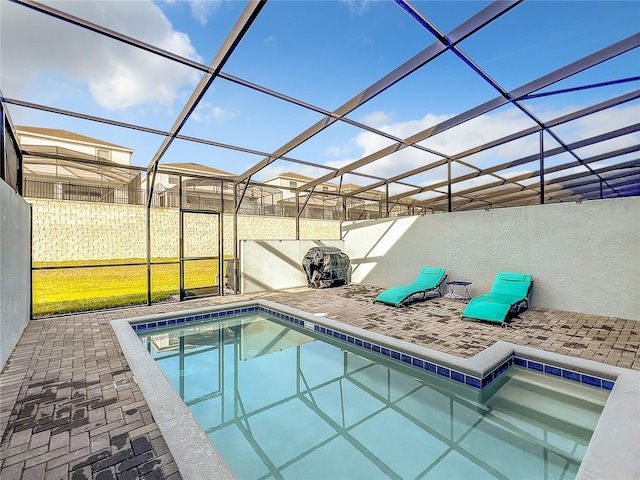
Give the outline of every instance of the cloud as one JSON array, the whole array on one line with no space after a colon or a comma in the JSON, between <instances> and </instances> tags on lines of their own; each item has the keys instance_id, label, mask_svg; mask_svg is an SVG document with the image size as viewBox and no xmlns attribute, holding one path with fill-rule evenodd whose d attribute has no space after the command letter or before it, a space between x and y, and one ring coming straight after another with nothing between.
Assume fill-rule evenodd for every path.
<instances>
[{"instance_id":1,"label":"cloud","mask_svg":"<svg viewBox=\"0 0 640 480\"><path fill-rule=\"evenodd\" d=\"M502 109L447 131L430 139L431 146L450 154L459 153L531 126L530 122L512 109ZM633 122L637 115L636 107L631 105L579 119L565 126L561 136L574 141L579 138L586 138ZM428 164L441 158L417 149L409 147L360 168L356 172L387 178ZM326 166L338 168L348 165L393 143L389 140L369 132L364 132L349 139L342 144L326 148L324 154L343 157L324 162ZM535 134L514 142L467 157L467 161L480 168L503 163L537 152L539 148L539 136ZM418 120L390 123L378 128L401 138L405 138L440 123L450 117L429 114ZM291 170L313 178L325 175L329 171L277 162L259 172L262 180ZM441 166L404 180L422 188L447 179L446 166ZM452 187L455 192L499 181L494 176L481 176L457 183ZM619 148L640 142L640 133L610 140L607 144L608 149ZM495 173L507 179L534 171L529 164ZM573 167L561 172L547 175L545 179L550 180L585 171L584 167ZM391 183L389 187L390 196L410 191L411 187ZM371 179L350 175L344 182L365 185L375 182ZM455 163L452 170L454 178L464 175L474 170ZM426 200L438 197L443 193L425 192L414 196L418 200ZM565 107L561 110L544 112L543 118L555 118L568 112ZM564 163L571 159L558 156L547 160L548 164ZM539 182L538 177L519 181L523 186ZM383 112L375 112L379 119L390 118ZM546 148L554 148L558 144L547 141ZM579 105L569 111L580 110ZM330 181L337 184L339 178Z\"/></svg>"},{"instance_id":2,"label":"cloud","mask_svg":"<svg viewBox=\"0 0 640 480\"><path fill-rule=\"evenodd\" d=\"M567 144L586 138L594 137L610 131L623 128L637 123L640 119L638 105L636 101L632 104L602 111L573 121L553 129ZM640 143L640 133L636 132L578 149L577 153L584 158L631 146Z\"/></svg>"},{"instance_id":3,"label":"cloud","mask_svg":"<svg viewBox=\"0 0 640 480\"><path fill-rule=\"evenodd\" d=\"M366 115L361 118L362 123L369 125L373 127L378 128L382 127L390 123L393 114L390 114L383 111L375 111L371 113Z\"/></svg>"},{"instance_id":4,"label":"cloud","mask_svg":"<svg viewBox=\"0 0 640 480\"><path fill-rule=\"evenodd\" d=\"M415 168L426 163L432 156L427 153L411 148L405 148L393 154L361 167L357 172L387 178ZM343 158L326 162L328 166L339 168L372 154L394 143L394 141L370 132L363 132L349 140L347 145L353 145L347 152L351 154L349 158ZM439 116L428 114L419 120L391 123L378 127L380 130L400 138L405 138L417 132L425 129L447 119L447 116ZM375 118L388 120L392 116L383 112L375 112ZM359 157L354 157L353 153L362 152Z\"/></svg>"},{"instance_id":5,"label":"cloud","mask_svg":"<svg viewBox=\"0 0 640 480\"><path fill-rule=\"evenodd\" d=\"M237 117L240 114L236 112L231 112L215 106L207 102L200 102L198 106L193 113L191 117L195 120L201 122L207 122L211 120L215 120L220 122Z\"/></svg>"},{"instance_id":6,"label":"cloud","mask_svg":"<svg viewBox=\"0 0 640 480\"><path fill-rule=\"evenodd\" d=\"M427 139L419 144L444 154L454 155L533 126L532 122L513 107L484 115ZM638 116L636 105L628 105L594 114L553 129L567 143L594 136L633 123ZM414 148L408 147L354 170L357 172L387 178L427 165L442 158ZM539 137L537 133L513 142L466 157L465 161L481 169L515 160L539 152ZM345 149L343 158L324 162L328 166L340 168L379 151L394 142L370 132L363 132L345 143L350 149ZM379 129L404 139L443 122L449 116L428 114L420 119L402 122L388 123ZM640 143L640 132L610 140L601 144L583 148L579 153L585 158L592 155ZM446 167L441 166L404 180L419 186L425 186L447 179ZM464 182L464 189L492 181L489 177L481 177ZM454 164L453 178L474 171L466 166ZM567 108L544 112L543 118L551 119L567 113ZM495 172L499 175L510 176L527 171L527 166L523 165L516 171ZM554 156L547 160L548 164L564 163L563 159ZM544 148L549 149L558 145L548 137ZM384 112L375 112L375 116L381 119L385 118ZM341 152L340 146L334 146L332 152L337 153ZM577 106L570 111L580 110L581 106ZM366 183L373 183L362 179Z\"/></svg>"},{"instance_id":7,"label":"cloud","mask_svg":"<svg viewBox=\"0 0 640 480\"><path fill-rule=\"evenodd\" d=\"M223 1L224 0L164 0L163 3L174 6L187 4L188 6L192 17L203 26L207 24L209 19L219 8Z\"/></svg>"},{"instance_id":8,"label":"cloud","mask_svg":"<svg viewBox=\"0 0 640 480\"><path fill-rule=\"evenodd\" d=\"M348 8L352 16L358 16L362 15L366 12L369 7L371 0L341 0Z\"/></svg>"},{"instance_id":9,"label":"cloud","mask_svg":"<svg viewBox=\"0 0 640 480\"><path fill-rule=\"evenodd\" d=\"M358 149L357 138L342 145L337 145L326 147L324 150L325 155L336 157L344 157L351 154ZM342 164L344 164L344 160L341 160Z\"/></svg>"},{"instance_id":10,"label":"cloud","mask_svg":"<svg viewBox=\"0 0 640 480\"><path fill-rule=\"evenodd\" d=\"M325 154L332 156L338 156L342 155L343 151L343 147L337 146L331 146L333 147L328 147L324 149Z\"/></svg>"},{"instance_id":11,"label":"cloud","mask_svg":"<svg viewBox=\"0 0 640 480\"><path fill-rule=\"evenodd\" d=\"M143 105L170 107L179 96L182 88L193 88L201 75L188 68L138 49L60 21L8 2L2 2L2 63L1 86L5 95L21 98L40 82L72 83L77 86L84 86L95 103L107 110L120 110ZM54 7L67 11L71 14L197 61L201 60L187 35L174 29L159 7L149 0L129 2L100 1L55 3ZM46 93L48 100L64 93L51 88Z\"/></svg>"},{"instance_id":12,"label":"cloud","mask_svg":"<svg viewBox=\"0 0 640 480\"><path fill-rule=\"evenodd\" d=\"M190 8L192 16L202 25L206 25L210 16L217 10L222 2L219 0L197 0L193 1L189 1Z\"/></svg>"}]
</instances>

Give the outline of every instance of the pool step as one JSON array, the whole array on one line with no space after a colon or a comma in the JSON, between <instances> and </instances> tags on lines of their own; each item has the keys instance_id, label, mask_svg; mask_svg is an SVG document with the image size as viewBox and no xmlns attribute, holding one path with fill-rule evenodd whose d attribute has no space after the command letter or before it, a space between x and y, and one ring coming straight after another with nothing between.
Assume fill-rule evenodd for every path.
<instances>
[{"instance_id":1,"label":"pool step","mask_svg":"<svg viewBox=\"0 0 640 480\"><path fill-rule=\"evenodd\" d=\"M546 429L556 432L564 432L570 436L579 439L589 439L596 425L609 392L572 382L526 371L514 370L509 379L485 404L493 409L516 418L527 418L532 419Z\"/></svg>"},{"instance_id":2,"label":"pool step","mask_svg":"<svg viewBox=\"0 0 640 480\"><path fill-rule=\"evenodd\" d=\"M566 459L577 464L581 462L585 450L588 443L588 439L569 438L565 435L563 441L558 442L558 436L550 438L547 434L539 431L531 431L530 425L525 421L498 410L494 410L485 416L485 420L509 432L519 439L523 439L533 445L537 445Z\"/></svg>"}]
</instances>

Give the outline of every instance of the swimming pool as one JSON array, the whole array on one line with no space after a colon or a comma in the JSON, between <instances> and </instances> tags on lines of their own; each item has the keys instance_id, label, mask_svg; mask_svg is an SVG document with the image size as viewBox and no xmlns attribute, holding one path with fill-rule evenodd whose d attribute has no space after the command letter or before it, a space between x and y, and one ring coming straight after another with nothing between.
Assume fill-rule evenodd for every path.
<instances>
[{"instance_id":1,"label":"swimming pool","mask_svg":"<svg viewBox=\"0 0 640 480\"><path fill-rule=\"evenodd\" d=\"M265 309L248 309L229 315L179 317L162 326L151 323L135 325L143 343L236 475L243 479L280 478L310 479L397 478L574 478L613 382L602 388L602 379L590 378L598 388L560 378L547 378L536 370L520 367L508 358L481 390L482 378L469 382L462 372L432 363L432 369L425 368L425 360L331 329L313 324L312 328L296 318Z\"/></svg>"},{"instance_id":2,"label":"swimming pool","mask_svg":"<svg viewBox=\"0 0 640 480\"><path fill-rule=\"evenodd\" d=\"M216 332L218 348L225 343L220 341L220 331L227 331L228 339L234 346L224 346L222 350L236 349L237 361L233 369L238 368L236 380L245 379L240 384L240 398L221 402L219 411L224 409L226 415L239 415L233 421L256 432L261 431L263 437L268 435L253 425L256 421L263 426L269 423L257 417L274 415L282 421L282 417L276 414L282 405L268 407L274 403L272 382L266 381L266 390L271 396L249 395L244 372L240 374L248 363L255 363L261 359L278 364L274 359L279 356L295 355L296 361L286 363L290 365L306 365L300 373L297 366L293 367L294 373L288 372L288 393L298 395L295 400L304 409L313 410L314 415L324 421L326 432L327 425L336 432L336 425L341 428L344 415L344 429L359 433L360 437L356 438L362 445L369 437L387 439L391 434L389 425L410 425L416 417L420 421L419 414L430 410L422 408L412 411L408 408L402 409L395 403L402 402L403 406L414 401L411 397L393 398L392 404L386 404L370 418L365 415L359 421L347 416L351 413L353 404L370 402L354 401L347 391L357 391L359 397L365 385L367 390L371 388L370 383L363 383L360 377L383 379L383 391L377 394L376 401L383 399L388 403L396 391L396 379L399 385L409 385L425 373L436 380L436 386L422 386L416 391L425 392L418 394L442 398L442 405L453 405L454 410L471 411L477 416L482 409L500 412L499 402L504 404L522 386L519 372L527 370L547 372L546 375L537 374L553 380L569 377L576 387L594 389L579 384L598 382L600 387L605 391L613 386L612 380L616 379L616 386L603 412L603 417L607 417L609 423L619 432L621 428L632 432L624 421L612 414L611 404L614 404L613 411L618 413L633 411L628 408L619 409L622 403L633 401L634 397L614 398L616 393L626 388L627 381L624 377L628 373L612 367L597 365L595 369L586 367L594 367L593 362L586 362L500 342L490 348L470 359L461 359L418 347L337 323L331 320L319 318L299 311L264 301L232 305L221 311L215 311L202 309L187 312L181 317L161 315L129 320L120 325L113 324L128 361L161 430L167 442L184 478L208 478L202 475L203 468L220 468L224 470L224 463L215 449L208 449L201 440L207 441L202 429L187 427L193 413L187 412L183 402L171 400L171 388L163 389L162 384L167 383L163 376L151 373L157 367L131 329L130 322L139 334L144 329L155 328L159 325L190 328L208 317L215 317L224 322L223 327ZM314 355L302 352L320 347L312 346L321 343L316 340L294 341L291 346L283 347L287 335L278 338L276 342L266 342L272 346L265 350L265 346L249 348L252 344L248 340L251 335L244 336L247 341L239 339L242 335L228 333L230 328L247 328L232 325L236 320L230 320L229 314L238 314L247 313L247 309L262 309L279 314L281 323L292 323L297 334L302 334L300 338L322 336L331 343L341 345L339 359L333 359L329 370L325 366L312 368L307 358ZM525 432L526 436L541 437L533 440L536 448L540 448L541 443L547 442L547 456L553 457L550 465L547 461L546 468L555 471L562 465L567 479L576 474L575 469L576 459L584 454L581 470L584 470L586 463L589 470L596 471L600 468L606 468L611 473L610 465L620 471L634 471L634 467L617 462L613 457L599 455L607 453L607 442L608 428L603 428L601 421L591 443L598 445L598 455L590 454L591 446L585 450L580 440L576 441L577 432L568 432L573 446L566 448L567 441L566 436L559 447L557 434L549 427L544 434ZM481 455L477 455L471 460L463 454L474 443L482 447L486 445L485 441L475 437L477 432L491 423L484 419L478 424L483 426L475 428L465 434L458 431L467 424L457 420L448 424L448 433L444 423L429 427L436 430L427 433L438 446L441 442L447 449L436 459L436 463L424 467L425 473L436 478L439 466L448 470L447 462L462 463L456 456L460 456L475 469L482 461L489 462L492 456L499 462L510 454L514 442L511 432L497 448L489 448ZM413 428L400 429L399 438L387 445L386 441L380 446L358 451L364 458L369 450L384 463L394 465L391 469L398 468L400 472L416 464L415 459L438 449L430 447L431 443L418 440L408 441L409 437L403 432L417 429L415 422ZM331 437L331 441L325 437L321 446L311 442L315 446L284 460L276 454L275 460L282 461L289 475L298 478L298 473L291 473L306 461L338 442L347 441ZM187 352L193 353L194 349L187 349L182 367L180 368L179 355L174 357L176 378L172 381L179 391L181 381L198 374L202 361L195 361L195 356L188 360ZM212 390L195 397L197 389L188 386L188 381L182 384L188 403L203 396L212 395L206 402L212 402L214 398L222 396L218 388L226 391L225 396L230 398L228 390L233 388L223 381L215 380ZM203 336L213 335L212 330L207 333L203 331L196 335L198 345L195 350L203 350L213 347L199 344L203 342ZM214 424L204 425L209 434L215 435L229 425L224 426L218 421L218 428ZM569 459L565 458L558 463L553 456L558 454L557 449L562 451L571 450ZM358 345L358 341L367 343L368 349L363 344L357 347L357 353L345 352L343 347ZM520 430L527 430L512 419L518 416L511 411L510 430L519 425ZM324 379L324 383L318 383L317 376L328 375L328 371L334 371L334 377ZM180 350L180 340L158 339L158 341L174 342L174 349ZM402 421L377 421L388 416L394 418L398 415L402 416ZM453 393L445 393L440 382L453 386ZM225 471L216 475L216 478L231 478L231 471ZM312 409L319 409L321 398L324 402L321 411L328 417L323 419L318 411ZM218 378L219 369L215 369L208 374L213 379ZM498 468L494 474L500 478L509 478ZM499 423L507 421L505 415L500 418L492 418L491 421ZM633 448L622 444L614 450L618 451ZM271 445L265 445L262 450L271 452L275 448ZM261 374L258 378L264 384L267 377ZM436 372L432 374L422 370L429 370L435 366ZM485 387L476 386L474 379L479 380ZM244 441L251 437L241 435L236 437ZM508 388L513 381L515 385L520 384L519 388ZM261 460L255 464L266 464L261 456L257 455ZM383 478L402 478L399 476L387 475ZM505 395L496 394L494 390L506 392ZM226 436L227 444L234 436ZM347 445L360 445L356 442L351 441ZM483 405L484 400L495 403ZM309 471L309 465L305 465L304 471ZM374 375L369 372L385 371ZM297 435L294 444L300 443ZM394 386L392 391L388 390L389 385ZM423 445L427 453L421 453ZM339 373L338 364L343 365ZM349 354L347 361L342 357ZM226 359L227 366L233 365ZM330 414L331 408L338 409ZM199 448L201 453L193 454ZM393 383L389 383L389 378L393 378ZM337 448L338 452L342 452L343 448ZM328 357L325 351L322 358ZM270 471L271 466L263 467ZM449 435L453 429L454 437ZM316 400L317 406L313 402L312 397ZM261 334L259 338L268 338ZM167 357L167 364L172 361ZM417 476L424 474L421 470ZM301 357L298 361L298 350ZM336 397L338 390L341 396ZM262 401L266 404L255 404ZM505 387L498 389L503 383ZM298 422L294 422L294 426L298 426ZM455 437L463 434L463 438ZM222 355L223 363L226 356ZM189 343L184 343L185 349ZM349 418L352 423L346 423ZM377 423L377 428L371 427ZM362 434L368 430L368 435ZM513 478L523 478L519 475ZM414 402L417 406L421 402ZM311 464L318 463L314 460Z\"/></svg>"}]
</instances>

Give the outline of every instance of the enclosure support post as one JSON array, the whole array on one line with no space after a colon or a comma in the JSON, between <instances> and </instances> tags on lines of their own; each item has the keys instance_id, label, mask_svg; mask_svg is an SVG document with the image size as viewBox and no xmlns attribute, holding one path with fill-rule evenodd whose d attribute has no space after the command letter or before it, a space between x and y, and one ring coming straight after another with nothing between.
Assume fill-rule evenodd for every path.
<instances>
[{"instance_id":1,"label":"enclosure support post","mask_svg":"<svg viewBox=\"0 0 640 480\"><path fill-rule=\"evenodd\" d=\"M147 199L146 206L146 213L145 217L146 229L146 247L147 273L146 277L147 295L147 305L150 306L152 298L151 293L151 235L150 231L151 223L151 203L150 199ZM151 195L150 177L147 173L146 181L147 185L147 194Z\"/></svg>"},{"instance_id":2,"label":"enclosure support post","mask_svg":"<svg viewBox=\"0 0 640 480\"><path fill-rule=\"evenodd\" d=\"M343 221L347 221L347 208L346 195L344 194L342 194L342 206L343 210L342 219Z\"/></svg>"},{"instance_id":3,"label":"enclosure support post","mask_svg":"<svg viewBox=\"0 0 640 480\"><path fill-rule=\"evenodd\" d=\"M224 275L224 210L225 212L224 203L224 181L220 180L220 191L221 207L218 220L218 277L219 281L218 290L219 295L223 296L225 288Z\"/></svg>"},{"instance_id":4,"label":"enclosure support post","mask_svg":"<svg viewBox=\"0 0 640 480\"><path fill-rule=\"evenodd\" d=\"M540 150L540 165L539 169L540 189L540 204L544 204L545 202L544 198L545 194L544 183L544 130L540 130L539 138Z\"/></svg>"},{"instance_id":5,"label":"enclosure support post","mask_svg":"<svg viewBox=\"0 0 640 480\"><path fill-rule=\"evenodd\" d=\"M249 187L251 179L251 175L246 178L242 193L238 199L238 190L239 184L234 183L234 204L233 229L234 251L234 272L233 270L234 279L233 283L234 287L234 293L239 293L239 249L238 230L237 226L238 222L238 212L244 198ZM228 271L226 275L230 275Z\"/></svg>"},{"instance_id":6,"label":"enclosure support post","mask_svg":"<svg viewBox=\"0 0 640 480\"><path fill-rule=\"evenodd\" d=\"M182 175L179 175L179 188L178 190L179 196L179 263L180 288L179 300L183 301L185 297L184 291L185 287L184 282L184 240L183 236L184 232L184 219L183 204Z\"/></svg>"},{"instance_id":7,"label":"enclosure support post","mask_svg":"<svg viewBox=\"0 0 640 480\"><path fill-rule=\"evenodd\" d=\"M300 240L300 220L299 199L299 193L297 190L295 193L295 197L296 203L295 201L296 207L296 240Z\"/></svg>"},{"instance_id":8,"label":"enclosure support post","mask_svg":"<svg viewBox=\"0 0 640 480\"><path fill-rule=\"evenodd\" d=\"M238 184L234 184L234 200L236 203L234 211L233 220L233 238L234 252L233 250L234 260L233 265L234 271L231 273L234 277L233 281L234 289L234 293L239 293L239 257L238 259L239 251L238 226L238 211L239 207L238 198ZM247 183L250 181L247 179ZM226 273L229 275L229 272Z\"/></svg>"},{"instance_id":9,"label":"enclosure support post","mask_svg":"<svg viewBox=\"0 0 640 480\"><path fill-rule=\"evenodd\" d=\"M389 203L389 184L387 181L385 184L385 218L389 218L390 214Z\"/></svg>"},{"instance_id":10,"label":"enclosure support post","mask_svg":"<svg viewBox=\"0 0 640 480\"><path fill-rule=\"evenodd\" d=\"M451 165L451 160L450 157L447 161L447 168L448 180L447 185L448 189L447 190L447 210L448 212L452 212L452 187L451 182L452 184Z\"/></svg>"},{"instance_id":11,"label":"enclosure support post","mask_svg":"<svg viewBox=\"0 0 640 480\"><path fill-rule=\"evenodd\" d=\"M29 319L32 320L33 318L33 301L34 297L33 288L33 204L29 203L30 238L29 240L30 244L29 248L30 256L30 272L29 295L30 302Z\"/></svg>"}]
</instances>

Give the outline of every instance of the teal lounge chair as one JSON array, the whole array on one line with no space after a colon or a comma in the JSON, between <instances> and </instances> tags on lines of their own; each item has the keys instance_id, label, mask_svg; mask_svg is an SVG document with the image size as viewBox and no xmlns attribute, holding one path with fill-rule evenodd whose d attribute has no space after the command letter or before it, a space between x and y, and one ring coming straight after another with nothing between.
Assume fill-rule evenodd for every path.
<instances>
[{"instance_id":1,"label":"teal lounge chair","mask_svg":"<svg viewBox=\"0 0 640 480\"><path fill-rule=\"evenodd\" d=\"M500 272L497 276L489 293L471 299L462 314L462 318L469 318L482 320L499 323L506 327L505 321L510 311L517 313L529 307L529 294L533 283L531 274L527 274Z\"/></svg>"},{"instance_id":2,"label":"teal lounge chair","mask_svg":"<svg viewBox=\"0 0 640 480\"><path fill-rule=\"evenodd\" d=\"M423 300L427 293L436 290L439 296L441 296L440 287L441 283L446 279L445 273L446 269L442 268L432 268L424 267L412 284L396 286L383 291L374 299L374 303L379 302L399 307L413 296L417 294L422 294Z\"/></svg>"}]
</instances>

